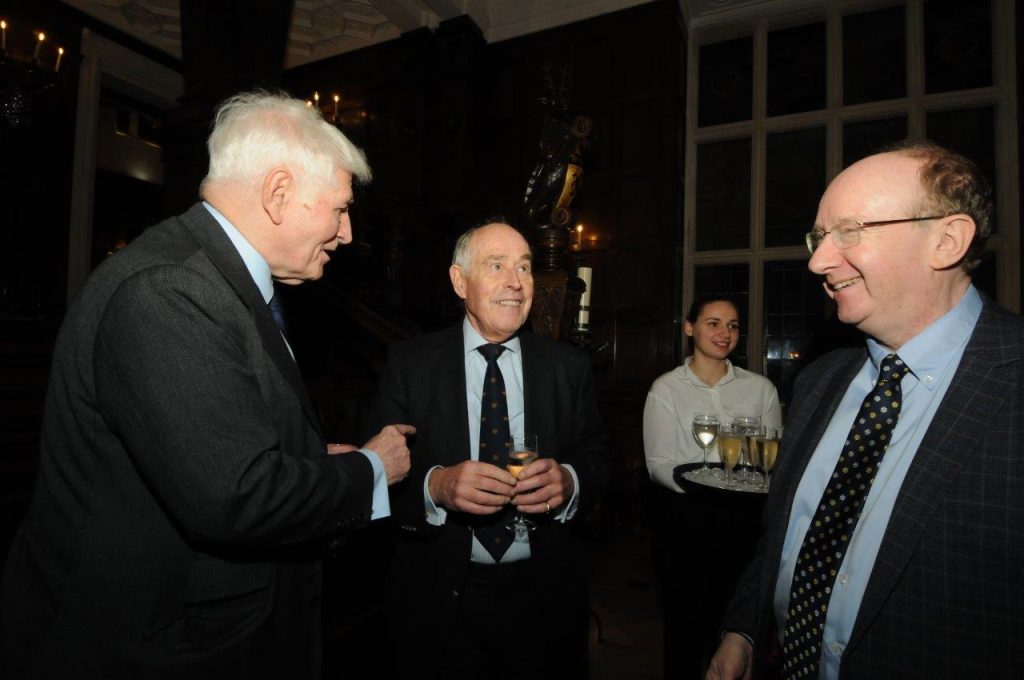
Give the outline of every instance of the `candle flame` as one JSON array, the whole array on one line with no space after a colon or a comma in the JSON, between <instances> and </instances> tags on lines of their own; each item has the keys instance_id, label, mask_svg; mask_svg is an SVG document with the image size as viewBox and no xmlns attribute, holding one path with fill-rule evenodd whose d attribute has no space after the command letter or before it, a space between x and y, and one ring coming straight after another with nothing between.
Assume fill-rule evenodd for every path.
<instances>
[{"instance_id":1,"label":"candle flame","mask_svg":"<svg viewBox=\"0 0 1024 680\"><path fill-rule=\"evenodd\" d=\"M7 25L6 21L2 20L0 20L0 29L4 29L4 31L7 27Z\"/></svg>"},{"instance_id":2,"label":"candle flame","mask_svg":"<svg viewBox=\"0 0 1024 680\"><path fill-rule=\"evenodd\" d=\"M583 227L584 228L582 223L578 223L576 227L576 231L581 233L583 231Z\"/></svg>"},{"instance_id":3,"label":"candle flame","mask_svg":"<svg viewBox=\"0 0 1024 680\"><path fill-rule=\"evenodd\" d=\"M340 101L340 95L336 94L334 94L333 96L333 100L336 104L337 103Z\"/></svg>"},{"instance_id":4,"label":"candle flame","mask_svg":"<svg viewBox=\"0 0 1024 680\"><path fill-rule=\"evenodd\" d=\"M58 55L63 55L64 53L64 51L62 47L59 47L58 50Z\"/></svg>"},{"instance_id":5,"label":"candle flame","mask_svg":"<svg viewBox=\"0 0 1024 680\"><path fill-rule=\"evenodd\" d=\"M44 41L45 39L45 35L41 30L38 34L38 39L40 43Z\"/></svg>"}]
</instances>

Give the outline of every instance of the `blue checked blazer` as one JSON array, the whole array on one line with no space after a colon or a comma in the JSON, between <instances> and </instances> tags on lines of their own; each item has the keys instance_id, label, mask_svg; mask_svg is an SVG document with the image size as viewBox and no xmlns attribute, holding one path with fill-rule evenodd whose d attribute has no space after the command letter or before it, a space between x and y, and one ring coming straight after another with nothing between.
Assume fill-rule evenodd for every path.
<instances>
[{"instance_id":1,"label":"blue checked blazer","mask_svg":"<svg viewBox=\"0 0 1024 680\"><path fill-rule=\"evenodd\" d=\"M841 678L906 678L1019 677L1024 675L1024 471L1024 321L987 300L947 392L919 448L899 494L840 666ZM809 366L798 378L773 485L765 510L765 532L753 562L741 578L722 628L743 632L755 639L755 677L778 632L772 599L792 502L801 477L845 391L866 358L866 349L835 350Z\"/></svg>"}]
</instances>

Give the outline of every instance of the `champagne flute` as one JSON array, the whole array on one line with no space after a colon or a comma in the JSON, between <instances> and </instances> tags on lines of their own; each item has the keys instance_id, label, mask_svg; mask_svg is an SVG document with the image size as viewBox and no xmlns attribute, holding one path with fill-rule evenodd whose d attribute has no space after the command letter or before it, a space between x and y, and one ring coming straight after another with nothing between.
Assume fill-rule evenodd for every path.
<instances>
[{"instance_id":1,"label":"champagne flute","mask_svg":"<svg viewBox=\"0 0 1024 680\"><path fill-rule=\"evenodd\" d=\"M749 451L749 439L757 434L761 426L760 418L756 416L735 416L732 423L735 433L745 438L744 445L741 449L737 478L743 482L747 482L751 481L751 474L750 467L751 463Z\"/></svg>"},{"instance_id":2,"label":"champagne flute","mask_svg":"<svg viewBox=\"0 0 1024 680\"><path fill-rule=\"evenodd\" d=\"M506 468L509 473L518 478L523 469L538 458L537 436L532 434L525 434L520 436L513 436L510 441L509 460ZM509 528L514 532L514 541L518 543L528 543L528 531L535 529L535 523L527 519L517 510Z\"/></svg>"},{"instance_id":3,"label":"champagne flute","mask_svg":"<svg viewBox=\"0 0 1024 680\"><path fill-rule=\"evenodd\" d=\"M719 421L715 414L698 413L694 415L692 423L692 434L703 452L703 466L700 473L705 476L710 474L710 468L708 462L708 450L715 441L718 435L719 427Z\"/></svg>"},{"instance_id":4,"label":"champagne flute","mask_svg":"<svg viewBox=\"0 0 1024 680\"><path fill-rule=\"evenodd\" d=\"M735 483L732 475L733 469L738 463L741 454L744 433L735 427L728 426L721 429L719 433L719 452L725 471L725 485L728 487L735 487Z\"/></svg>"},{"instance_id":5,"label":"champagne flute","mask_svg":"<svg viewBox=\"0 0 1024 680\"><path fill-rule=\"evenodd\" d=\"M766 431L764 427L759 426L755 432L748 434L747 439L747 445L749 456L749 462L753 469L751 477L749 481L753 484L763 484L764 480L756 470L762 467L764 443Z\"/></svg>"},{"instance_id":6,"label":"champagne flute","mask_svg":"<svg viewBox=\"0 0 1024 680\"><path fill-rule=\"evenodd\" d=\"M779 449L779 443L782 433L782 428L766 428L763 443L761 462L762 467L765 473L764 478L763 487L766 491L770 489L770 473L775 465Z\"/></svg>"}]
</instances>

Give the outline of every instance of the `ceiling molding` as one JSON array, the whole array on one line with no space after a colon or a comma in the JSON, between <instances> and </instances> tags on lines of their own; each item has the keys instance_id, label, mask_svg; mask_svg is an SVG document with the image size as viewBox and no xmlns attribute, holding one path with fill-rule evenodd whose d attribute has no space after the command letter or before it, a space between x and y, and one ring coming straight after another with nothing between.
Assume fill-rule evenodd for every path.
<instances>
[{"instance_id":1,"label":"ceiling molding","mask_svg":"<svg viewBox=\"0 0 1024 680\"><path fill-rule=\"evenodd\" d=\"M436 30L441 22L468 15L490 44L648 3L653 0L294 0L284 65L287 69L395 39L405 33L424 28ZM179 0L61 0L66 4L147 44L181 60L181 33ZM741 4L752 0L678 0L706 11L715 4Z\"/></svg>"}]
</instances>

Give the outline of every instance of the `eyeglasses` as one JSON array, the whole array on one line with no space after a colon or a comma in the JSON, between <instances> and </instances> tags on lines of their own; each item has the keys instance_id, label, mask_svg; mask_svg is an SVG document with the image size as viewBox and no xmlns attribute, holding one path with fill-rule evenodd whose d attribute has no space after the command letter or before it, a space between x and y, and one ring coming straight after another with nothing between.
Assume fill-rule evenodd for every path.
<instances>
[{"instance_id":1,"label":"eyeglasses","mask_svg":"<svg viewBox=\"0 0 1024 680\"><path fill-rule=\"evenodd\" d=\"M830 230L813 230L805 234L805 243L812 256L827 235L831 235L833 242L837 248L844 249L859 245L861 238L861 231L869 227L886 226L908 222L914 222L945 218L950 215L940 215L865 222L850 220L841 221Z\"/></svg>"}]
</instances>

